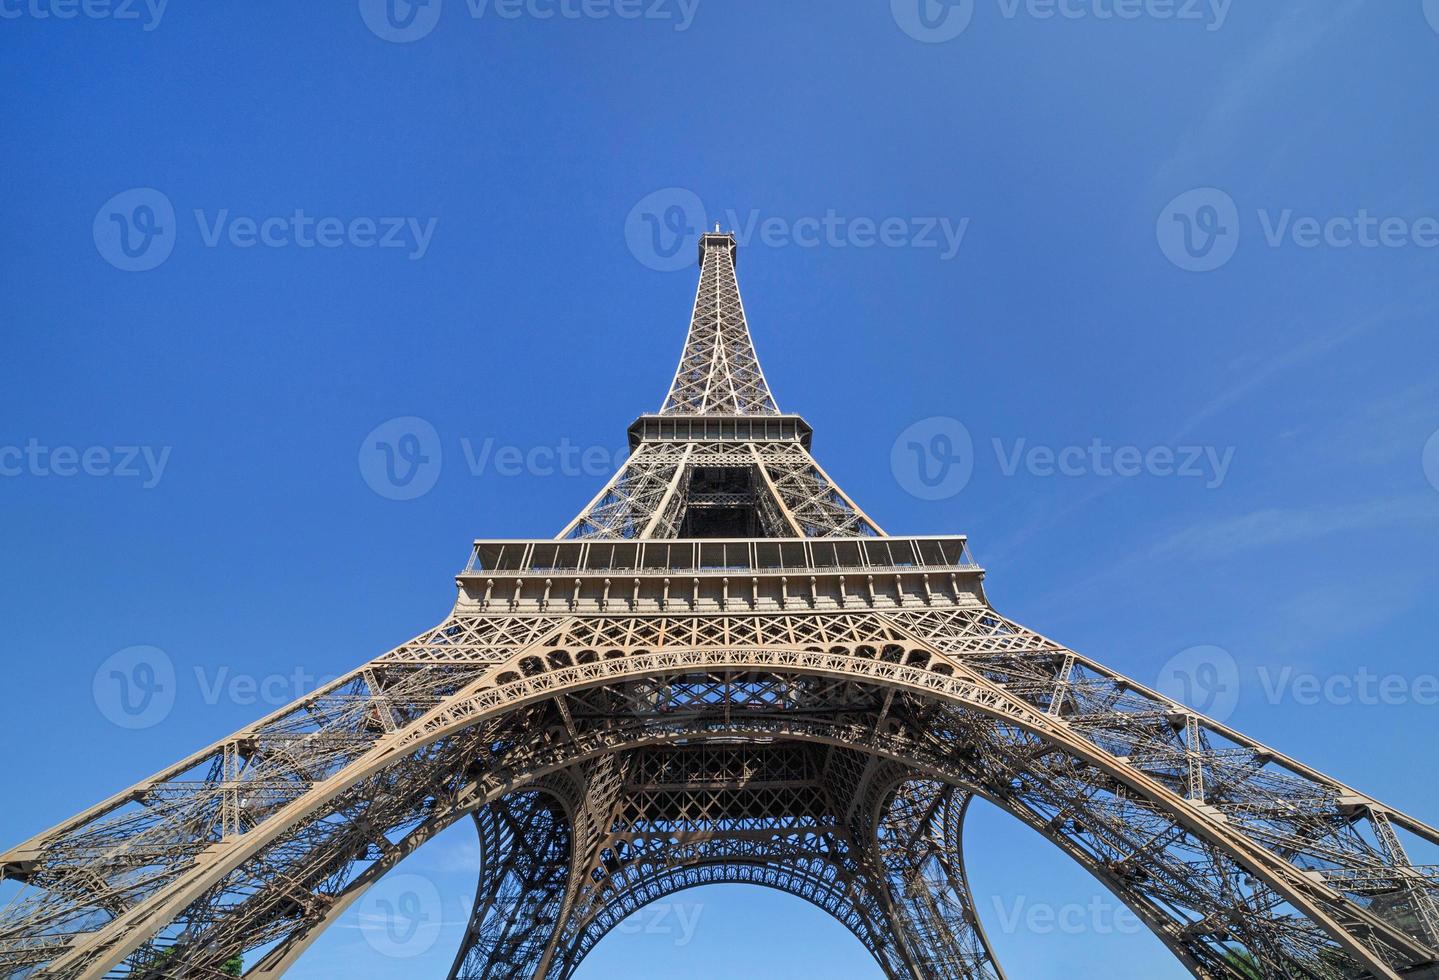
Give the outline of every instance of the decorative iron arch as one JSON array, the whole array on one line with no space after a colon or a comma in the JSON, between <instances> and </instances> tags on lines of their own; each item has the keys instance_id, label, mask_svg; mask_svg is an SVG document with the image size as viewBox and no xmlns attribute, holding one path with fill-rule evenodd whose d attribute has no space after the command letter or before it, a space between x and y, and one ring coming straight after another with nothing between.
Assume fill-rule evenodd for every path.
<instances>
[{"instance_id":1,"label":"decorative iron arch","mask_svg":"<svg viewBox=\"0 0 1439 980\"><path fill-rule=\"evenodd\" d=\"M1127 761L1111 756L960 663L951 663L952 675L933 670L943 655L931 650L927 668L861 656L835 645L823 650L714 648L659 652L639 651L589 664L561 666L499 686L489 679L505 672L500 664L406 727L378 740L343 771L275 810L247 832L223 840L149 902L97 929L91 944L72 952L61 969L109 970L177 916L189 927L182 947L213 957L221 947L207 943L192 928L207 895L243 884L276 848L333 844L325 835L305 836L317 821L385 794L434 785L438 774L475 771L469 760L487 742L493 761L477 785L503 786L515 772L510 754L519 745L529 765L562 758L561 746L599 745L611 731L536 725L533 708L569 698L571 721L590 695L606 700L602 715L614 719L616 701L628 707L627 717L652 726L652 740L691 738L726 731L719 716L745 710L769 715L774 733L789 738L822 729L847 744L864 744L942 779L976 783L987 797L1011 806L1039 802L1038 783L1015 777L1005 789L986 765L1014 752L1024 754L1026 771L1090 787L1132 822L1144 815L1185 846L1223 861L1227 878L1244 875L1266 903L1284 902L1303 917L1284 915L1288 948L1260 953L1290 960L1293 969L1321 977L1318 966L1305 967L1305 957L1348 955L1378 976L1398 976L1385 958L1406 955L1417 943L1386 922L1353 916L1368 932L1341 925L1335 916L1344 902L1274 854ZM892 693L932 710L928 731L866 731L859 725L794 718L820 700L842 706L849 699L884 700ZM1245 936L1243 922L1185 930L1185 948L1209 970L1222 962L1231 936ZM1049 831L1081 840L1087 831L1050 816ZM274 897L263 888L249 903L259 913L275 911ZM232 936L244 935L245 918L234 908L223 924ZM944 741L960 730L990 738L979 752L966 740ZM505 721L527 734L505 750ZM690 711L689 724L679 724L678 710ZM1126 869L1110 866L1111 877L1122 878ZM1142 882L1131 878L1128 891L1142 890ZM353 854L352 843L331 864ZM732 693L717 702L719 688Z\"/></svg>"}]
</instances>

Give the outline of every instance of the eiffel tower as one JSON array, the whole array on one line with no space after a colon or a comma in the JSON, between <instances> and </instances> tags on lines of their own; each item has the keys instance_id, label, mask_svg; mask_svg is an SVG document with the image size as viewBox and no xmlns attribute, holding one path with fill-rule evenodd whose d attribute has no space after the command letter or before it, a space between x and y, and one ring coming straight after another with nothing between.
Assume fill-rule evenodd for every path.
<instances>
[{"instance_id":1,"label":"eiffel tower","mask_svg":"<svg viewBox=\"0 0 1439 980\"><path fill-rule=\"evenodd\" d=\"M1438 831L1012 621L991 607L963 536L887 536L811 456L811 426L778 409L755 354L736 280L734 236L715 232L699 238L700 277L685 349L662 409L631 424L628 461L555 539L476 541L447 620L330 684L0 855L0 878L21 884L0 916L0 974L31 977L218 977L226 960L246 955L248 978L278 977L388 870L451 824L473 819L482 848L478 892L451 978L569 978L607 932L644 905L692 886L728 882L769 886L811 902L845 924L889 978L1004 978L980 923L961 857L966 808L978 796L1042 834L1126 904L1196 978L1436 978L1439 872L1408 857L1439 841Z\"/></svg>"}]
</instances>

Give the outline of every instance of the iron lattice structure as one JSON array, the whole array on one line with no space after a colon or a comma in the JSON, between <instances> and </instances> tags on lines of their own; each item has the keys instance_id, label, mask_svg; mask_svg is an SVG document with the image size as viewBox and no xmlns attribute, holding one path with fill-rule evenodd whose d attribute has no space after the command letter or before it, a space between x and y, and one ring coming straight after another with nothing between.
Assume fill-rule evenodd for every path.
<instances>
[{"instance_id":1,"label":"iron lattice structure","mask_svg":"<svg viewBox=\"0 0 1439 980\"><path fill-rule=\"evenodd\" d=\"M736 284L734 238L716 233L701 238L701 279L683 357L663 409L630 427L632 454L618 474L555 540L477 541L448 619L336 681L1 855L0 876L24 885L0 917L0 974L39 977L211 977L234 954L249 953L248 977L278 976L385 872L451 823L473 819L483 851L474 911L450 976L565 978L624 916L665 895L708 882L748 882L809 900L846 925L890 978L1001 978L964 873L961 838L969 800L983 797L1052 841L1131 908L1197 978L1435 978L1439 870L1409 858L1439 841L1435 830L1021 626L990 607L963 537L887 537L810 457L810 426L778 410L757 362Z\"/></svg>"}]
</instances>

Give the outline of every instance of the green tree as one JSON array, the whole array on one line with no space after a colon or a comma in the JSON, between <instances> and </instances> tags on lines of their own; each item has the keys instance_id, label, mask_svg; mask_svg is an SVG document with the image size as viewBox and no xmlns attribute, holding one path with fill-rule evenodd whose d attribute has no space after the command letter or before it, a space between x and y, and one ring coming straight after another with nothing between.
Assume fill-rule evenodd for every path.
<instances>
[{"instance_id":1,"label":"green tree","mask_svg":"<svg viewBox=\"0 0 1439 980\"><path fill-rule=\"evenodd\" d=\"M1264 980L1264 976L1260 962L1255 955L1247 951L1228 951L1225 957L1226 963L1235 973L1250 980Z\"/></svg>"}]
</instances>

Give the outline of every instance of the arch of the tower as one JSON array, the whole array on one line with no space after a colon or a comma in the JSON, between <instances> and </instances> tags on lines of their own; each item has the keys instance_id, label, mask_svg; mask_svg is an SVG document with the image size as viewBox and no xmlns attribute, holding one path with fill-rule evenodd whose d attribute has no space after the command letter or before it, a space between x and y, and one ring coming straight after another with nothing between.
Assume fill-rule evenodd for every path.
<instances>
[{"instance_id":1,"label":"arch of the tower","mask_svg":"<svg viewBox=\"0 0 1439 980\"><path fill-rule=\"evenodd\" d=\"M767 847L757 853L725 853L726 847L698 849L691 861L662 851L651 856L648 872L612 892L594 917L581 920L564 962L570 971L612 930L648 903L658 902L687 889L712 884L745 884L772 888L798 897L823 910L847 928L865 947L888 977L918 976L930 980L1004 980L983 930L964 873L959 835L970 794L930 780L912 780L913 786L894 787L877 819L879 871L872 882L856 882L850 862L807 854L789 859ZM886 851L886 845L905 832L913 834L899 852ZM922 799L929 812L916 822L910 803ZM928 864L941 851L945 873L937 876Z\"/></svg>"},{"instance_id":2,"label":"arch of the tower","mask_svg":"<svg viewBox=\"0 0 1439 980\"><path fill-rule=\"evenodd\" d=\"M967 980L1005 977L983 930L963 869L962 827L969 804L979 788L942 780L889 754L873 754L812 735L805 740L876 775L864 796L883 802L873 817L876 847L885 871L876 887L857 887L843 863L799 849L745 847L721 836L715 846L649 853L647 863L635 854L612 870L627 871L645 865L650 870L605 890L589 915L577 915L570 933L533 928L556 925L557 884L572 876L567 864L537 864L523 859L560 842L572 861L574 836L564 822L576 808L576 775L596 760L589 757L475 809L482 845L482 868L473 917L451 973L456 978L535 977L538 963L549 977L568 976L610 931L643 906L696 886L730 883L769 887L799 897L831 915L854 934L888 976ZM300 925L245 976L259 978L279 976L380 877L369 872L360 876L317 918ZM385 873L445 827L425 821L400 842L389 861L370 866ZM1188 968L1202 976L1200 965L1164 931L1165 923L1141 900L1134 906ZM1053 841L1123 899L1123 885L1066 840ZM775 732L732 730L717 738L731 749L737 737L770 742ZM657 744L650 736L632 744L615 744L601 762ZM1011 813L1042 834L1049 829L1022 811ZM697 748L710 733L695 730L692 742Z\"/></svg>"},{"instance_id":3,"label":"arch of the tower","mask_svg":"<svg viewBox=\"0 0 1439 980\"><path fill-rule=\"evenodd\" d=\"M575 768L563 798L574 827L566 860L536 879L532 857L556 836L547 812L540 813L532 835L518 831L533 806L529 794L488 803L477 815L482 842L497 841L507 846L482 846L479 894L453 977L568 976L604 936L643 906L694 886L727 883L763 885L798 897L827 912L858 938L888 976L959 980L1000 978L963 875L958 833L968 795L935 782L906 779L903 766L872 767L864 754L821 742L700 740L617 751L595 764ZM514 916L514 901L494 903L498 880L526 882L532 891L567 878L570 884L558 917L546 916L542 931L552 936L549 947L524 949L500 938L508 931L533 931L534 916ZM507 839L488 830L494 823L517 828Z\"/></svg>"},{"instance_id":4,"label":"arch of the tower","mask_svg":"<svg viewBox=\"0 0 1439 980\"><path fill-rule=\"evenodd\" d=\"M1043 713L987 676L919 641L903 644L835 644L825 648L713 646L678 650L614 649L593 660L549 654L530 674L492 664L404 726L376 722L373 700L355 706L357 749L324 778L256 805L260 786L294 764L296 738L276 742L240 803L245 818L171 870L154 860L132 903L93 917L89 932L55 937L55 953L39 964L56 976L94 976L143 960L152 940L175 945L167 964L215 962L243 949L267 946L322 924L408 842L519 788L626 750L701 742L781 740L837 746L868 758L851 799L873 798L890 762L911 775L977 792L1040 831L1095 873L1201 976L1244 976L1234 957L1238 952L1287 977L1418 976L1433 963L1420 916L1409 911L1433 894L1420 869L1395 868L1335 824L1322 837L1314 829L1332 813L1357 822L1348 802L1312 795L1292 826L1310 828L1316 843L1272 837L1278 817L1228 810L1186 796L1186 759L1126 756L1084 734L1082 713ZM46 880L79 852L73 836L50 840L29 879L41 893L36 907L60 920L79 898L43 888ZM1293 795L1265 775L1276 809L1293 810ZM163 823L151 822L139 842L158 852ZM97 840L103 812L69 833ZM125 801L162 798L152 786L124 793ZM193 809L179 830L192 839L202 830ZM215 772L221 794L238 788L231 772ZM1318 871L1308 856L1322 847L1330 868ZM90 854L90 881L106 873ZM1361 901L1383 892L1390 902Z\"/></svg>"}]
</instances>

